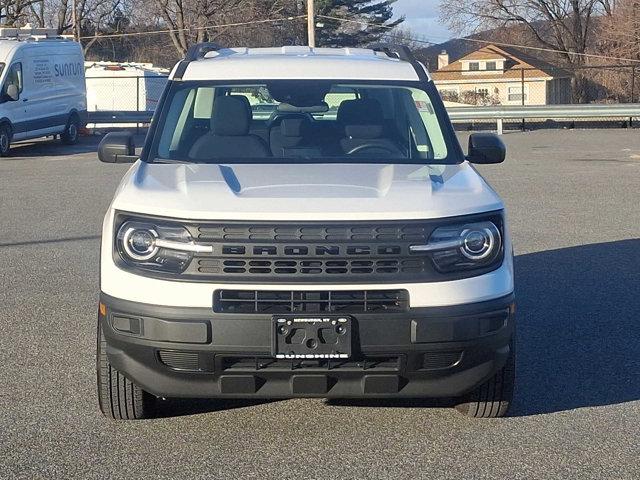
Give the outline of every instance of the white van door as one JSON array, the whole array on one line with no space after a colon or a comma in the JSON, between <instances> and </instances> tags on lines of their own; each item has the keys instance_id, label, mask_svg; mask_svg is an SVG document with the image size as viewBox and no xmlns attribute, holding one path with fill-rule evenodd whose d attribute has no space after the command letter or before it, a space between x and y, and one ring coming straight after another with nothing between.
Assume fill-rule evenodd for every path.
<instances>
[{"instance_id":1,"label":"white van door","mask_svg":"<svg viewBox=\"0 0 640 480\"><path fill-rule=\"evenodd\" d=\"M70 96L66 82L60 80L57 75L59 66L66 59L67 55L53 55L49 52L42 52L35 49L29 49L23 62L24 76L24 89L27 126L25 134L28 138L32 138L61 133L65 128L71 109L69 103Z\"/></svg>"},{"instance_id":2,"label":"white van door","mask_svg":"<svg viewBox=\"0 0 640 480\"><path fill-rule=\"evenodd\" d=\"M28 100L23 93L23 76L22 63L19 59L9 65L2 87L0 95L0 111L3 117L9 120L12 130L14 140L20 140L26 137L27 123L27 119L26 104ZM13 99L9 94L14 93Z\"/></svg>"}]
</instances>

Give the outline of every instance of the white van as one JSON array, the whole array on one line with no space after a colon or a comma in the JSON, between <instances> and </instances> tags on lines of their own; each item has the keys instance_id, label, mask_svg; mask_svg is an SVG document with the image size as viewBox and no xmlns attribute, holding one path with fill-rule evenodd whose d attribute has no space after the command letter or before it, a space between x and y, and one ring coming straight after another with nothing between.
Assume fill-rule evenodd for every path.
<instances>
[{"instance_id":1,"label":"white van","mask_svg":"<svg viewBox=\"0 0 640 480\"><path fill-rule=\"evenodd\" d=\"M77 142L79 129L86 124L86 93L83 52L80 43L57 36L55 30L23 28L0 28L0 156L6 156L9 152L11 142L53 135L60 135L61 140L69 145Z\"/></svg>"}]
</instances>

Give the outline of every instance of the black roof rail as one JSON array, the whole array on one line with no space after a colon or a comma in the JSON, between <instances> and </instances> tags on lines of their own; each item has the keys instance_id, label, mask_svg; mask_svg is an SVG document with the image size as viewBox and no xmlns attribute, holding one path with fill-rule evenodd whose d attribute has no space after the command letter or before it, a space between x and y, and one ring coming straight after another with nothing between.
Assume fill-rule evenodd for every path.
<instances>
[{"instance_id":1,"label":"black roof rail","mask_svg":"<svg viewBox=\"0 0 640 480\"><path fill-rule=\"evenodd\" d=\"M191 46L188 50L185 56L185 60L190 61L194 61L204 57L208 53L212 51L217 51L223 49L219 44L212 42L202 42Z\"/></svg>"},{"instance_id":2,"label":"black roof rail","mask_svg":"<svg viewBox=\"0 0 640 480\"><path fill-rule=\"evenodd\" d=\"M212 42L201 42L189 47L184 59L179 63L173 78L177 80L181 80L189 63L204 57L208 53L214 51L218 51L223 48L219 44Z\"/></svg>"},{"instance_id":3,"label":"black roof rail","mask_svg":"<svg viewBox=\"0 0 640 480\"><path fill-rule=\"evenodd\" d=\"M413 66L418 76L421 81L428 81L428 77L424 68L417 59L409 47L403 44L385 43L376 43L369 46L369 48L376 52L380 52L385 53L388 57L397 59L408 62Z\"/></svg>"}]
</instances>

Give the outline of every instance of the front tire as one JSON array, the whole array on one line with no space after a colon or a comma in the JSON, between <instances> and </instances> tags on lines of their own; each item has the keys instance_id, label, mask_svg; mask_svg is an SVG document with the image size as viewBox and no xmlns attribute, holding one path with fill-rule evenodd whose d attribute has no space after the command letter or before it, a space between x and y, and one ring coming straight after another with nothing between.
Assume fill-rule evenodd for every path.
<instances>
[{"instance_id":1,"label":"front tire","mask_svg":"<svg viewBox=\"0 0 640 480\"><path fill-rule=\"evenodd\" d=\"M506 415L512 402L515 380L515 343L513 339L510 345L510 352L505 364L494 376L461 399L461 402L455 406L456 410L465 415L474 418L498 418Z\"/></svg>"},{"instance_id":2,"label":"front tire","mask_svg":"<svg viewBox=\"0 0 640 480\"><path fill-rule=\"evenodd\" d=\"M98 325L97 354L97 386L100 411L108 418L118 420L135 420L155 417L156 411L156 398L132 382L112 366L108 360L106 352L106 342L99 320Z\"/></svg>"},{"instance_id":3,"label":"front tire","mask_svg":"<svg viewBox=\"0 0 640 480\"><path fill-rule=\"evenodd\" d=\"M9 155L11 144L11 130L9 126L3 123L0 127L0 157L5 157Z\"/></svg>"},{"instance_id":4,"label":"front tire","mask_svg":"<svg viewBox=\"0 0 640 480\"><path fill-rule=\"evenodd\" d=\"M76 114L72 114L70 117L66 127L64 131L61 135L61 141L66 145L73 145L78 142L80 126L80 122L79 118Z\"/></svg>"}]
</instances>

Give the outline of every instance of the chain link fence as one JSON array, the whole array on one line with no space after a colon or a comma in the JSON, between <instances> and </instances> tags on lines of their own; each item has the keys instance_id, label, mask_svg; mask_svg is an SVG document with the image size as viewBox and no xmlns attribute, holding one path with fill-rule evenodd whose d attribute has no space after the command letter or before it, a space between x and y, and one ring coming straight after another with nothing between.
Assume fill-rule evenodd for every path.
<instances>
[{"instance_id":1,"label":"chain link fence","mask_svg":"<svg viewBox=\"0 0 640 480\"><path fill-rule=\"evenodd\" d=\"M163 75L143 76L86 76L87 100L87 112L151 112L155 111L168 80L168 76ZM99 124L104 127L113 126L137 126L137 124L119 124ZM88 125L93 128L96 125Z\"/></svg>"},{"instance_id":2,"label":"chain link fence","mask_svg":"<svg viewBox=\"0 0 640 480\"><path fill-rule=\"evenodd\" d=\"M640 65L599 65L574 68L547 67L543 70L536 68L516 68L500 70L441 70L431 73L447 108L492 106L531 106L585 104L611 104L640 102ZM119 76L86 76L88 112L154 112L168 79L167 75ZM575 126L577 119L524 119L505 120L504 128L546 128ZM610 127L624 127L633 126L634 118L613 117L609 118L580 119L580 123L587 126ZM456 121L456 127L460 129L487 128L492 120Z\"/></svg>"},{"instance_id":3,"label":"chain link fence","mask_svg":"<svg viewBox=\"0 0 640 480\"><path fill-rule=\"evenodd\" d=\"M570 68L551 67L539 68L507 68L500 70L495 68L458 70L444 69L431 73L447 108L455 108L489 106L536 106L582 104L610 104L633 103L640 101L640 65L599 65ZM512 119L505 124L505 128L534 128L556 126L575 126L576 119L555 119L551 118L546 120ZM630 126L634 119L610 117L612 118L580 119L581 123L596 126ZM482 129L489 120L469 123L457 124L458 128L477 126Z\"/></svg>"}]
</instances>

